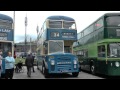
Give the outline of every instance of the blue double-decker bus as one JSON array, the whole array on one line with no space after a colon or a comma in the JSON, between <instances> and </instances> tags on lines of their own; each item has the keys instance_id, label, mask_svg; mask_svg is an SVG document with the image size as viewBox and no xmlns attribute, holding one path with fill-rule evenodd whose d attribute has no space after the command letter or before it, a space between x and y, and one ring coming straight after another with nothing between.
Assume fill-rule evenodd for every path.
<instances>
[{"instance_id":1,"label":"blue double-decker bus","mask_svg":"<svg viewBox=\"0 0 120 90\"><path fill-rule=\"evenodd\" d=\"M73 42L77 41L77 34L76 23L74 19L70 17L64 16L49 16L45 21L40 31L39 33L38 31L37 50L37 68L41 70L45 77L47 77L51 74L60 73L72 73L73 76L76 77L78 76L80 70L79 69L79 65L77 55L76 57L73 53Z\"/></svg>"},{"instance_id":2,"label":"blue double-decker bus","mask_svg":"<svg viewBox=\"0 0 120 90\"><path fill-rule=\"evenodd\" d=\"M6 15L0 14L0 51L1 49L3 53L2 56L3 56L2 63L2 76L1 74L2 78L5 74L5 57L7 56L8 52L8 51L12 52L12 56L14 56L14 31L13 27L14 29L13 25L14 27L13 23L13 19L10 17Z\"/></svg>"}]
</instances>

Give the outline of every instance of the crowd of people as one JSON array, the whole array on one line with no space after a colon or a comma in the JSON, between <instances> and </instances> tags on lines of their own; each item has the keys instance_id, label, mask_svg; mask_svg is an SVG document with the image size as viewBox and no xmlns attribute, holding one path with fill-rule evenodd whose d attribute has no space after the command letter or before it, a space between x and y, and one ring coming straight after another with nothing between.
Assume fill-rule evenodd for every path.
<instances>
[{"instance_id":1,"label":"crowd of people","mask_svg":"<svg viewBox=\"0 0 120 90\"><path fill-rule=\"evenodd\" d=\"M7 57L5 57L5 79L13 79L14 71L15 63L15 59L16 58L12 57L12 53L10 52L9 51ZM31 75L31 70L32 68L33 72L35 72L34 67L34 56L32 56L32 53L29 53L26 58L25 60L25 64L27 69L27 74L29 78ZM0 77L1 79L2 65L2 57L3 59L2 54L2 50L0 50Z\"/></svg>"}]
</instances>

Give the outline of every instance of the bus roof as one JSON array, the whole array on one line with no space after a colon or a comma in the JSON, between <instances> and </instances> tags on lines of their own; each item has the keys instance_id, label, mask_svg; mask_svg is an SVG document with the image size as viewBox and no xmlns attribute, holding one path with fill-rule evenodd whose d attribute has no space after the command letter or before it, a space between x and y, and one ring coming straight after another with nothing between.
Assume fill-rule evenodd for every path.
<instances>
[{"instance_id":1,"label":"bus roof","mask_svg":"<svg viewBox=\"0 0 120 90\"><path fill-rule=\"evenodd\" d=\"M116 16L120 15L120 13L105 13L104 16L111 16L115 15Z\"/></svg>"},{"instance_id":2,"label":"bus roof","mask_svg":"<svg viewBox=\"0 0 120 90\"><path fill-rule=\"evenodd\" d=\"M0 14L0 18L1 20L5 20L12 21L13 23L13 19L9 16L2 14Z\"/></svg>"},{"instance_id":3,"label":"bus roof","mask_svg":"<svg viewBox=\"0 0 120 90\"><path fill-rule=\"evenodd\" d=\"M89 27L90 26L97 22L99 19L105 16L111 16L115 15L116 16L120 15L120 13L106 13L104 14L97 19L92 23L82 30L78 33L76 34L79 34Z\"/></svg>"},{"instance_id":4,"label":"bus roof","mask_svg":"<svg viewBox=\"0 0 120 90\"><path fill-rule=\"evenodd\" d=\"M67 16L61 16L57 15L59 16L50 16L46 19L55 20L61 20L72 21L76 21L72 18Z\"/></svg>"}]
</instances>

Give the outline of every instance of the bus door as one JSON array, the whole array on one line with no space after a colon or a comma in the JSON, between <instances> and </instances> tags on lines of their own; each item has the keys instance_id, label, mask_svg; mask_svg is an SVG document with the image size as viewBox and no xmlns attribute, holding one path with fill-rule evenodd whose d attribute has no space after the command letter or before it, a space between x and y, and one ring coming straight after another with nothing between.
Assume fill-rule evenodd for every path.
<instances>
[{"instance_id":1,"label":"bus door","mask_svg":"<svg viewBox=\"0 0 120 90\"><path fill-rule=\"evenodd\" d=\"M89 71L90 69L90 63L88 57L88 49L83 49L83 54L84 56L83 61L84 59L83 65L84 63L84 69Z\"/></svg>"},{"instance_id":2,"label":"bus door","mask_svg":"<svg viewBox=\"0 0 120 90\"><path fill-rule=\"evenodd\" d=\"M106 65L106 62L107 58L106 60L107 54L107 44L98 44L97 48L98 54L97 62L96 63L96 67L97 71L102 72L104 71L102 70L106 70L104 69L106 68L102 67Z\"/></svg>"},{"instance_id":3,"label":"bus door","mask_svg":"<svg viewBox=\"0 0 120 90\"><path fill-rule=\"evenodd\" d=\"M84 54L84 50L80 50L76 52L76 55L78 56L79 64L80 62L80 67L83 69L85 69L85 63Z\"/></svg>"},{"instance_id":4,"label":"bus door","mask_svg":"<svg viewBox=\"0 0 120 90\"><path fill-rule=\"evenodd\" d=\"M5 42L1 42L0 44L0 48L2 51L2 58L3 56L2 64L2 74L6 73L5 72L5 57L7 57L8 53L8 51L12 52L12 43Z\"/></svg>"}]
</instances>

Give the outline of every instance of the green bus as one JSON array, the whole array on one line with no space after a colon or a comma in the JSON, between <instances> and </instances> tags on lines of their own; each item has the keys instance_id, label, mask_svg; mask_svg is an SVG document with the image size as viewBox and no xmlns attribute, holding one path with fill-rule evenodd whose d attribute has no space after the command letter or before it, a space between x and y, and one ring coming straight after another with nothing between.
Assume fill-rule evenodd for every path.
<instances>
[{"instance_id":1,"label":"green bus","mask_svg":"<svg viewBox=\"0 0 120 90\"><path fill-rule=\"evenodd\" d=\"M73 46L74 54L78 56L79 58L80 67L82 70L86 70L91 72L93 74L99 73L100 74L111 76L120 76L120 13L106 13L91 24L86 28L79 33L78 34L78 41L73 44Z\"/></svg>"}]
</instances>

